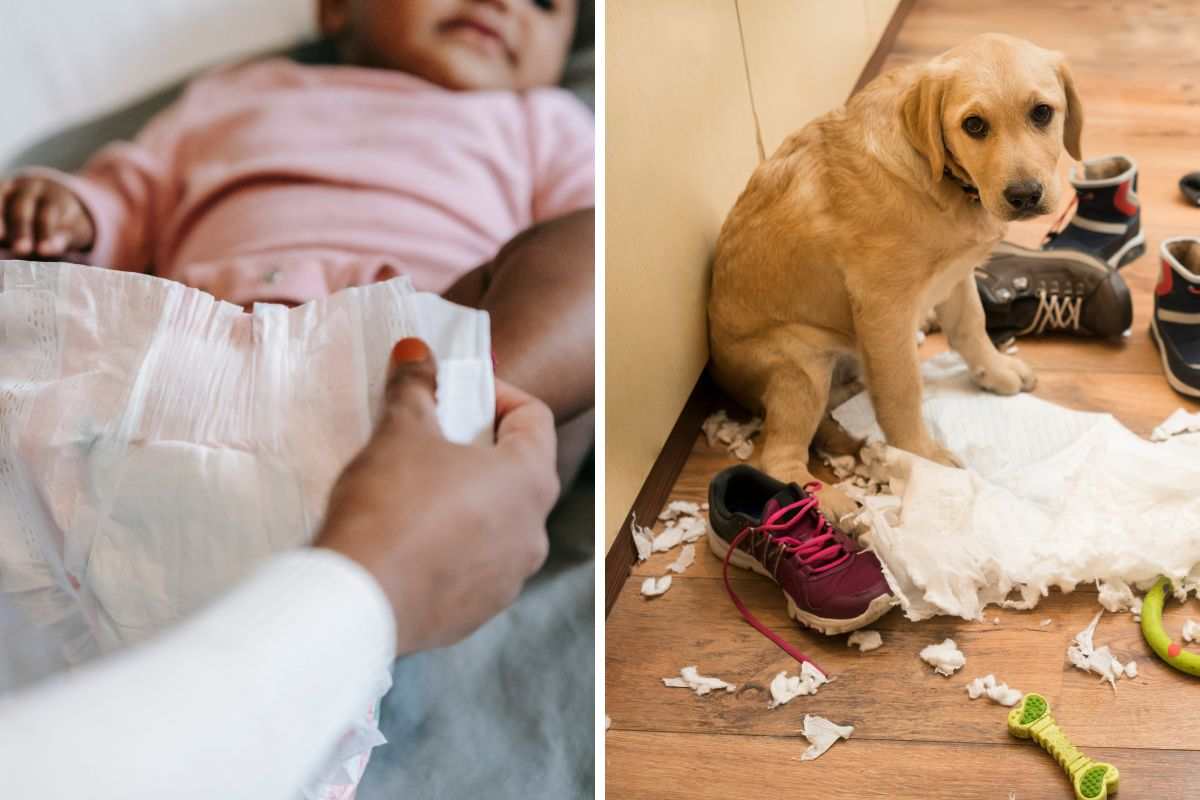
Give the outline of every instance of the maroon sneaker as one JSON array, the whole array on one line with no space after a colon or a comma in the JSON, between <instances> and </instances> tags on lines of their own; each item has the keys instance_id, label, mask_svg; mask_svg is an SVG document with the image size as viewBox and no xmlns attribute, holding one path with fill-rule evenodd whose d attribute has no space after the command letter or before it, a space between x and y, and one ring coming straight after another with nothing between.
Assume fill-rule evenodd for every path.
<instances>
[{"instance_id":1,"label":"maroon sneaker","mask_svg":"<svg viewBox=\"0 0 1200 800\"><path fill-rule=\"evenodd\" d=\"M808 660L754 618L729 586L728 564L755 571L776 581L787 599L789 617L830 636L863 628L883 616L895 603L876 554L861 549L852 539L832 525L819 510L815 483L805 487L783 483L747 465L736 465L716 475L709 486L709 548L724 561L725 584L730 596L748 622L799 661Z\"/></svg>"}]
</instances>

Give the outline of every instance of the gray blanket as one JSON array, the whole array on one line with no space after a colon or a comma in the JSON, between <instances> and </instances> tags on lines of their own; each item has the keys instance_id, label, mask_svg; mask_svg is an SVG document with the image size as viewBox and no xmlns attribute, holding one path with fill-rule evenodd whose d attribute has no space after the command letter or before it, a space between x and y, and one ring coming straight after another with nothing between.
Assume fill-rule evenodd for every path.
<instances>
[{"instance_id":1,"label":"gray blanket","mask_svg":"<svg viewBox=\"0 0 1200 800\"><path fill-rule=\"evenodd\" d=\"M382 703L381 728L389 743L375 750L358 794L358 800L398 800L402 798L580 798L593 796L594 772L594 487L590 472L574 487L550 518L551 554L546 566L528 585L516 605L457 646L398 660L393 671L394 686Z\"/></svg>"}]
</instances>

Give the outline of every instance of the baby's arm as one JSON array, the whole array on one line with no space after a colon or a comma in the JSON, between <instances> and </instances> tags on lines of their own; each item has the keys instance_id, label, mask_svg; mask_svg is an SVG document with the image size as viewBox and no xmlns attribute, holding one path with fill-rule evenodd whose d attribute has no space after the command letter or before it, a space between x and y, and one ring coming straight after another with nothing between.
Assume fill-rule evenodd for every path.
<instances>
[{"instance_id":1,"label":"baby's arm","mask_svg":"<svg viewBox=\"0 0 1200 800\"><path fill-rule=\"evenodd\" d=\"M489 311L497 376L525 390L549 405L559 425L587 411L594 405L594 209L588 208L536 225L518 235L502 248L492 261L466 275L446 292L446 299Z\"/></svg>"},{"instance_id":2,"label":"baby's arm","mask_svg":"<svg viewBox=\"0 0 1200 800\"><path fill-rule=\"evenodd\" d=\"M77 176L46 168L28 168L0 182L0 248L19 258L67 259L101 266L142 271L151 265L154 249L155 221L164 220L177 195L173 166L180 110L174 106L153 119L134 141L110 144L95 155Z\"/></svg>"},{"instance_id":3,"label":"baby's arm","mask_svg":"<svg viewBox=\"0 0 1200 800\"><path fill-rule=\"evenodd\" d=\"M446 292L444 297L460 304L487 310L492 321L492 341L497 377L515 385L545 402L553 411L558 432L558 470L561 487L571 484L594 440L594 258L594 209L588 208L536 225L508 242L493 260L467 274Z\"/></svg>"}]
</instances>

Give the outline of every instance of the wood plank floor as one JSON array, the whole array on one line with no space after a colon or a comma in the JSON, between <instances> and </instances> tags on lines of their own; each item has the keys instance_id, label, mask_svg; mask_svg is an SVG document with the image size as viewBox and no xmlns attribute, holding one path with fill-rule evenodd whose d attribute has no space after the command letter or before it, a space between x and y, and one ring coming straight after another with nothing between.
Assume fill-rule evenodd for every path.
<instances>
[{"instance_id":1,"label":"wood plank floor","mask_svg":"<svg viewBox=\"0 0 1200 800\"><path fill-rule=\"evenodd\" d=\"M1070 798L1068 783L1051 759L1031 744L1014 742L1005 733L1005 708L967 699L962 685L971 677L993 672L1014 686L1047 694L1059 723L1088 754L1119 766L1122 799L1200 797L1196 773L1200 763L1200 681L1169 669L1150 653L1129 615L1105 615L1096 636L1122 659L1137 658L1140 674L1114 691L1064 662L1069 642L1099 608L1094 591L1051 596L1032 613L993 611L1000 624L937 620L914 624L893 613L875 626L885 637L885 648L865 655L846 647L844 638L811 636L786 619L782 597L771 584L742 572L735 588L754 612L838 677L814 696L768 711L766 686L778 670L794 671L795 663L744 623L725 595L718 562L701 541L695 563L664 596L648 602L637 593L643 576L661 575L677 553L659 554L633 571L607 621L606 710L613 723L606 739L606 795L614 800L672 798L913 798ZM1143 436L1176 407L1198 407L1168 388L1147 331L1161 239L1200 232L1200 210L1184 203L1175 184L1182 173L1200 168L1200 3L1043 1L989 3L918 0L884 68L929 58L975 33L1002 30L1067 53L1086 109L1085 156L1124 153L1138 160L1147 254L1122 271L1136 299L1132 335L1118 344L1063 339L1020 342L1020 354L1039 370L1037 395L1073 408L1106 411ZM807 744L799 733L806 712L857 726L854 737L812 763L797 760ZM732 461L699 438L671 497L703 500L709 476ZM919 648L950 635L969 656L965 677L941 678L917 659ZM739 691L700 698L659 682L687 663L739 685ZM1009 239L1035 247L1053 217L1012 226ZM1200 618L1196 601L1183 608L1172 605L1166 624L1178 627L1186 615ZM925 343L923 356L945 349L941 336Z\"/></svg>"}]
</instances>

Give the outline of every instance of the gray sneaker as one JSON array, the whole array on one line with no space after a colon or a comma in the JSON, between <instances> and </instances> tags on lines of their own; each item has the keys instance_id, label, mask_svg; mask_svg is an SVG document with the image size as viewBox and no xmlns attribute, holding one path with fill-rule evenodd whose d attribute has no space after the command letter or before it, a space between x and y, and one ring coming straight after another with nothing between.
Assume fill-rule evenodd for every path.
<instances>
[{"instance_id":1,"label":"gray sneaker","mask_svg":"<svg viewBox=\"0 0 1200 800\"><path fill-rule=\"evenodd\" d=\"M1083 252L1064 250L1043 251L1026 248L1007 242L999 242L985 263L975 269L975 275L986 317L986 328L993 341L999 342L1022 336L1039 335L1053 332L1092 337L1119 337L1131 327L1133 315L1131 295L1119 273L1098 258Z\"/></svg>"}]
</instances>

